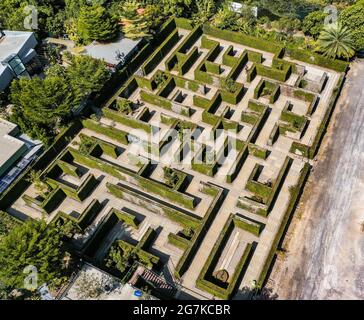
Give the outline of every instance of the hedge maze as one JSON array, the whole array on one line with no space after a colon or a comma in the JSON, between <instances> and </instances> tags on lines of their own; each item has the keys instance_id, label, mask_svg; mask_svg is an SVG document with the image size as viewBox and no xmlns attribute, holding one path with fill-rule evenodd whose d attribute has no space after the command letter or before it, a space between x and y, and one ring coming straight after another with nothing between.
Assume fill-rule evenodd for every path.
<instances>
[{"instance_id":1,"label":"hedge maze","mask_svg":"<svg viewBox=\"0 0 364 320\"><path fill-rule=\"evenodd\" d=\"M262 287L268 276L268 271L290 217L294 210L309 172L311 159L315 156L343 82L346 65L302 52L285 50L281 45L205 25L192 27L189 21L182 19L171 19L164 25L158 46L146 58L135 73L122 83L117 94L91 117L82 119L80 131L69 144L41 174L41 189L33 182L9 207L0 209L14 215L20 212L33 218L45 215L49 222L62 224L70 222L74 227L70 233L70 242L78 253L89 261L121 278L131 275L135 262L177 283L180 290L199 297L229 299L245 287Z\"/></svg>"}]
</instances>

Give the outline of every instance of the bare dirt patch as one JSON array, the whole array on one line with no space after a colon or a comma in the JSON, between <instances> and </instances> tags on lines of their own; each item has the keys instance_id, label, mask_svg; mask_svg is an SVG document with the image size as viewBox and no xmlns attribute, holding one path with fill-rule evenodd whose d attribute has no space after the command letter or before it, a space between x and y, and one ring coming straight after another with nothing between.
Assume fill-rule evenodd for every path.
<instances>
[{"instance_id":1,"label":"bare dirt patch","mask_svg":"<svg viewBox=\"0 0 364 320\"><path fill-rule=\"evenodd\" d=\"M315 164L294 219L289 229L284 246L288 251L284 258L277 261L272 272L268 286L282 299L364 299L364 236L362 229L364 218L364 92L364 61L357 61L352 66L328 131Z\"/></svg>"}]
</instances>

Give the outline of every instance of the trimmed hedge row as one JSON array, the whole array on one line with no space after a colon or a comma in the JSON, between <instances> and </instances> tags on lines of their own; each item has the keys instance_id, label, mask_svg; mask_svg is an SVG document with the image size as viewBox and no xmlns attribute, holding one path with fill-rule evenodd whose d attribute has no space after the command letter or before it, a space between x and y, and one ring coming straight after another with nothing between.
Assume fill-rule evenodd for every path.
<instances>
[{"instance_id":1,"label":"trimmed hedge row","mask_svg":"<svg viewBox=\"0 0 364 320\"><path fill-rule=\"evenodd\" d=\"M35 205L40 209L46 213L49 214L55 210L66 197L66 195L60 188L56 188L50 192L43 201L40 201L25 194L22 197L22 198L28 206L33 207L33 205Z\"/></svg>"},{"instance_id":2,"label":"trimmed hedge row","mask_svg":"<svg viewBox=\"0 0 364 320\"><path fill-rule=\"evenodd\" d=\"M230 44L224 53L222 57L222 61L224 65L231 67L233 67L237 64L238 58L234 56L233 57L234 47L231 45Z\"/></svg>"},{"instance_id":3,"label":"trimmed hedge row","mask_svg":"<svg viewBox=\"0 0 364 320\"><path fill-rule=\"evenodd\" d=\"M92 137L82 134L80 134L80 138L82 142L82 140L87 140L94 144L94 146L90 148L90 150L89 154L92 155L100 155L103 153L115 159L120 155L120 152L117 146L113 144L93 136Z\"/></svg>"},{"instance_id":4,"label":"trimmed hedge row","mask_svg":"<svg viewBox=\"0 0 364 320\"><path fill-rule=\"evenodd\" d=\"M77 178L81 177L80 176L80 173L78 168L77 167L70 164L66 162L59 159L56 162L56 163L61 169L65 174L71 175Z\"/></svg>"},{"instance_id":5,"label":"trimmed hedge row","mask_svg":"<svg viewBox=\"0 0 364 320\"><path fill-rule=\"evenodd\" d=\"M142 90L141 89L140 95L141 99L145 102L152 104L170 111L177 112L175 113L180 114L188 117L191 113L191 109L187 106L181 105L179 105L181 109L180 110L176 110L173 106L172 102L167 99Z\"/></svg>"},{"instance_id":6,"label":"trimmed hedge row","mask_svg":"<svg viewBox=\"0 0 364 320\"><path fill-rule=\"evenodd\" d=\"M221 69L220 64L219 64L212 62L209 61L205 61L205 65L207 72L212 73L218 75L220 75L221 71Z\"/></svg>"},{"instance_id":7,"label":"trimmed hedge row","mask_svg":"<svg viewBox=\"0 0 364 320\"><path fill-rule=\"evenodd\" d=\"M244 67L248 61L248 56L246 51L244 51L242 55L238 58L237 59L235 65L233 65L228 75L227 74L227 78L232 78L230 79L236 80L240 73L243 71Z\"/></svg>"},{"instance_id":8,"label":"trimmed hedge row","mask_svg":"<svg viewBox=\"0 0 364 320\"><path fill-rule=\"evenodd\" d=\"M55 189L59 187L66 195L72 198L77 201L82 201L86 199L94 188L96 187L99 182L94 176L93 174L89 174L88 176L82 184L75 189L61 182L48 177L45 179L47 183L53 187Z\"/></svg>"},{"instance_id":9,"label":"trimmed hedge row","mask_svg":"<svg viewBox=\"0 0 364 320\"><path fill-rule=\"evenodd\" d=\"M260 158L264 160L266 160L268 156L268 150L260 147L256 145L250 143L248 146L249 150L249 154L256 157Z\"/></svg>"},{"instance_id":10,"label":"trimmed hedge row","mask_svg":"<svg viewBox=\"0 0 364 320\"><path fill-rule=\"evenodd\" d=\"M180 18L174 17L174 22L175 20L176 27L188 30L193 30L193 26L191 22L191 20L184 18Z\"/></svg>"},{"instance_id":11,"label":"trimmed hedge row","mask_svg":"<svg viewBox=\"0 0 364 320\"><path fill-rule=\"evenodd\" d=\"M226 179L227 183L232 183L236 177L239 173L249 154L247 146L245 145L240 152L239 152L235 161L228 173Z\"/></svg>"},{"instance_id":12,"label":"trimmed hedge row","mask_svg":"<svg viewBox=\"0 0 364 320\"><path fill-rule=\"evenodd\" d=\"M190 246L190 242L189 240L178 235L173 233L169 233L168 236L168 242L173 245L180 249L185 250Z\"/></svg>"},{"instance_id":13,"label":"trimmed hedge row","mask_svg":"<svg viewBox=\"0 0 364 320\"><path fill-rule=\"evenodd\" d=\"M183 62L179 62L178 65L178 69L179 75L183 75L186 74L197 60L199 56L199 52L198 47L194 47L186 56Z\"/></svg>"},{"instance_id":14,"label":"trimmed hedge row","mask_svg":"<svg viewBox=\"0 0 364 320\"><path fill-rule=\"evenodd\" d=\"M259 182L254 180L256 176L258 171L261 167L261 165L257 164L255 164L255 166L253 170L250 175L245 187L245 189L262 198L265 205L266 204L267 204L269 198L272 192L272 187Z\"/></svg>"},{"instance_id":15,"label":"trimmed hedge row","mask_svg":"<svg viewBox=\"0 0 364 320\"><path fill-rule=\"evenodd\" d=\"M288 65L286 69L281 70L265 66L261 64L256 64L256 70L258 75L269 78L279 81L284 82L290 77L292 70L291 71L291 66Z\"/></svg>"},{"instance_id":16,"label":"trimmed hedge row","mask_svg":"<svg viewBox=\"0 0 364 320\"><path fill-rule=\"evenodd\" d=\"M244 86L236 82L237 88L236 92L229 92L225 90L220 90L221 97L222 101L235 105L239 103L244 95Z\"/></svg>"},{"instance_id":17,"label":"trimmed hedge row","mask_svg":"<svg viewBox=\"0 0 364 320\"><path fill-rule=\"evenodd\" d=\"M242 277L242 272L250 254L252 249L252 243L247 244L243 254L227 287L222 287L214 283L212 274L214 269L229 238L234 228L233 216L230 215L211 252L208 259L205 263L200 273L196 282L196 287L222 299L228 300L232 296L235 291L238 284L238 280Z\"/></svg>"},{"instance_id":18,"label":"trimmed hedge row","mask_svg":"<svg viewBox=\"0 0 364 320\"><path fill-rule=\"evenodd\" d=\"M298 182L294 188L290 190L290 199L289 204L284 214L282 221L273 241L270 251L266 259L261 273L257 282L257 287L262 288L266 279L269 270L275 255L280 242L282 238L287 227L287 223L294 212L304 188L305 183L307 180L310 170L310 165L307 163L305 163L301 174L299 178Z\"/></svg>"},{"instance_id":19,"label":"trimmed hedge row","mask_svg":"<svg viewBox=\"0 0 364 320\"><path fill-rule=\"evenodd\" d=\"M140 129L148 133L150 133L152 129L151 125L145 122L138 119L132 118L134 117L127 116L119 112L113 110L109 108L104 108L103 110L102 108L103 115L107 118L125 125L134 129Z\"/></svg>"},{"instance_id":20,"label":"trimmed hedge row","mask_svg":"<svg viewBox=\"0 0 364 320\"><path fill-rule=\"evenodd\" d=\"M251 233L256 236L259 237L260 234L262 230L262 224L255 222L245 217L241 216L234 216L233 218L234 226L236 227L244 230Z\"/></svg>"},{"instance_id":21,"label":"trimmed hedge row","mask_svg":"<svg viewBox=\"0 0 364 320\"><path fill-rule=\"evenodd\" d=\"M187 249L182 257L179 261L175 269L175 275L180 278L186 271L192 261L194 256L199 248L204 238L207 231L210 227L225 198L225 193L224 195L223 189L208 183L206 185L210 189L208 194L211 194L211 189L215 189L214 199L210 205L201 222L195 231L194 235L190 241L191 245ZM202 189L201 192L205 192L205 189Z\"/></svg>"},{"instance_id":22,"label":"trimmed hedge row","mask_svg":"<svg viewBox=\"0 0 364 320\"><path fill-rule=\"evenodd\" d=\"M119 220L123 221L128 225L129 225L137 229L139 226L140 222L138 221L137 217L130 213L125 211L126 210L118 210L114 208L110 210L117 216Z\"/></svg>"},{"instance_id":23,"label":"trimmed hedge row","mask_svg":"<svg viewBox=\"0 0 364 320\"><path fill-rule=\"evenodd\" d=\"M261 64L263 61L263 57L262 53L249 50L247 50L248 60L254 63L256 63Z\"/></svg>"},{"instance_id":24,"label":"trimmed hedge row","mask_svg":"<svg viewBox=\"0 0 364 320\"><path fill-rule=\"evenodd\" d=\"M202 30L200 26L198 26L194 28L182 42L175 51L165 62L165 66L167 71L173 70L175 66L178 61L176 55L178 53L186 54L192 47L198 39L202 34Z\"/></svg>"},{"instance_id":25,"label":"trimmed hedge row","mask_svg":"<svg viewBox=\"0 0 364 320\"><path fill-rule=\"evenodd\" d=\"M153 91L156 87L156 86L155 82L151 79L146 78L135 75L134 74L134 79L135 79L138 86L139 87Z\"/></svg>"},{"instance_id":26,"label":"trimmed hedge row","mask_svg":"<svg viewBox=\"0 0 364 320\"><path fill-rule=\"evenodd\" d=\"M147 61L143 64L142 69L145 75L146 75L153 71L158 65L167 55L173 47L174 46L178 43L179 39L179 37L178 30L174 30L166 39L154 52Z\"/></svg>"},{"instance_id":27,"label":"trimmed hedge row","mask_svg":"<svg viewBox=\"0 0 364 320\"><path fill-rule=\"evenodd\" d=\"M60 210L52 220L52 223L57 223L61 222L62 225L68 221L73 221L82 231L86 229L92 222L95 218L101 211L103 207L103 205L96 199L94 199L81 214L77 217L71 214L67 214L61 211Z\"/></svg>"},{"instance_id":28,"label":"trimmed hedge row","mask_svg":"<svg viewBox=\"0 0 364 320\"><path fill-rule=\"evenodd\" d=\"M266 105L255 100L250 99L248 103L248 109L249 109L261 115L265 111L267 107Z\"/></svg>"},{"instance_id":29,"label":"trimmed hedge row","mask_svg":"<svg viewBox=\"0 0 364 320\"><path fill-rule=\"evenodd\" d=\"M230 41L247 46L263 51L267 51L279 56L283 49L283 47L270 41L250 36L244 34L226 30L222 30L217 28L215 28L207 24L203 24L203 30L204 34L229 41Z\"/></svg>"},{"instance_id":30,"label":"trimmed hedge row","mask_svg":"<svg viewBox=\"0 0 364 320\"><path fill-rule=\"evenodd\" d=\"M331 59L318 54L314 53L310 51L301 50L301 49L288 48L287 47L286 52L291 58L311 64L317 65L322 67L334 70L338 72L346 72L350 63L343 61L335 59Z\"/></svg>"},{"instance_id":31,"label":"trimmed hedge row","mask_svg":"<svg viewBox=\"0 0 364 320\"><path fill-rule=\"evenodd\" d=\"M128 137L128 133L122 130L109 126L107 126L90 119L86 119L82 121L83 126L88 129L106 136L125 145L129 144Z\"/></svg>"},{"instance_id":32,"label":"trimmed hedge row","mask_svg":"<svg viewBox=\"0 0 364 320\"><path fill-rule=\"evenodd\" d=\"M241 121L252 125L254 126L257 122L259 118L258 116L252 113L246 112L243 111L241 115Z\"/></svg>"},{"instance_id":33,"label":"trimmed hedge row","mask_svg":"<svg viewBox=\"0 0 364 320\"><path fill-rule=\"evenodd\" d=\"M325 115L320 125L316 134L313 142L310 148L309 155L311 159L315 157L326 130L329 123L330 118L333 112L335 106L338 99L345 80L345 76L343 75L342 75L337 85L334 89L333 94L331 97L328 107L325 113Z\"/></svg>"},{"instance_id":34,"label":"trimmed hedge row","mask_svg":"<svg viewBox=\"0 0 364 320\"><path fill-rule=\"evenodd\" d=\"M150 209L149 204L151 203L158 206L169 219L176 222L185 228L196 229L200 225L200 221L198 218L178 210L168 207L163 204L147 198L141 194L123 186L118 185L114 185L108 182L106 185L109 192L115 196L122 199L129 200L124 194L128 194L139 199L138 205L143 206L140 202L144 202L146 207Z\"/></svg>"}]
</instances>

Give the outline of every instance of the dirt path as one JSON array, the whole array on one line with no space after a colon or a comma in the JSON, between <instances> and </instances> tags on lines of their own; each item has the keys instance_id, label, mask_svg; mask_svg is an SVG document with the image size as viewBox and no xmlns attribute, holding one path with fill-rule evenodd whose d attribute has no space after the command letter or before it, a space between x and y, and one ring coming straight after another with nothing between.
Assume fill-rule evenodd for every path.
<instances>
[{"instance_id":1,"label":"dirt path","mask_svg":"<svg viewBox=\"0 0 364 320\"><path fill-rule=\"evenodd\" d=\"M274 293L278 294L278 299L364 299L364 233L361 226L364 221L364 60L354 63L349 73L345 86L319 154L318 159L301 201L300 207L296 213L287 235L287 240L284 246L288 251L283 260L277 261L271 275L268 287L272 288Z\"/></svg>"}]
</instances>

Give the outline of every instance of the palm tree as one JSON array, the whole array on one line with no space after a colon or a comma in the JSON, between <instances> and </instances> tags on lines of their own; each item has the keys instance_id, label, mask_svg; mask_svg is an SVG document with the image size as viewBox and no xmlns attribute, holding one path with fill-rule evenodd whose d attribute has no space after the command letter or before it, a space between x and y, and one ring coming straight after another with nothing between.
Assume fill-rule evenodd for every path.
<instances>
[{"instance_id":1,"label":"palm tree","mask_svg":"<svg viewBox=\"0 0 364 320\"><path fill-rule=\"evenodd\" d=\"M318 49L323 52L324 56L331 58L342 58L349 59L354 56L355 53L354 44L350 30L346 27L341 24L330 24L323 29L318 39Z\"/></svg>"}]
</instances>

